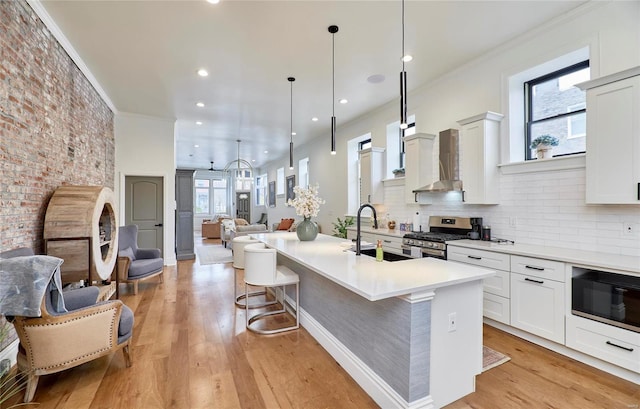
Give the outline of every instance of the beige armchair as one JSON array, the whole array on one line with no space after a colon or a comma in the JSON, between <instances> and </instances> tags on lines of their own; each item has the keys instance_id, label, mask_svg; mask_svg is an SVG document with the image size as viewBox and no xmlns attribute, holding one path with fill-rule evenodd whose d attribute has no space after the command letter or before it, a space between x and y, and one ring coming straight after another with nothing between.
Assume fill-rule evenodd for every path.
<instances>
[{"instance_id":1,"label":"beige armchair","mask_svg":"<svg viewBox=\"0 0 640 409\"><path fill-rule=\"evenodd\" d=\"M77 366L113 352L122 348L126 367L132 366L129 350L134 320L133 312L119 300L107 301L96 303L99 293L98 287L89 287L60 292L52 284L40 283L36 281L25 287L34 306L41 300L39 310L21 307L25 315L18 315L10 305L3 304L2 314L7 314L7 320L14 325L20 341L17 359L19 371L27 375L27 381L24 402L29 402L33 400L40 376L55 373ZM12 281L7 276L29 275L29 271L37 271L30 266L40 266L42 258L59 260L48 256L31 256L23 254L12 254L2 253L6 260L1 260L4 281ZM7 301L24 291L7 290L7 294L3 294ZM52 272L51 283L59 279L59 267ZM20 267L26 270L25 274L14 274L21 271Z\"/></svg>"}]
</instances>

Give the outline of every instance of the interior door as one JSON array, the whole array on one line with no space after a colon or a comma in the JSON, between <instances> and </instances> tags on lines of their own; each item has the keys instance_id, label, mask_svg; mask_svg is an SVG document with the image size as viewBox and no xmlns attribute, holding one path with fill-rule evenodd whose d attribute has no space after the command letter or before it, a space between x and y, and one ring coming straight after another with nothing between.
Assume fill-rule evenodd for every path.
<instances>
[{"instance_id":1,"label":"interior door","mask_svg":"<svg viewBox=\"0 0 640 409\"><path fill-rule=\"evenodd\" d=\"M236 218L241 218L245 220L250 223L250 192L236 192Z\"/></svg>"},{"instance_id":2,"label":"interior door","mask_svg":"<svg viewBox=\"0 0 640 409\"><path fill-rule=\"evenodd\" d=\"M156 248L160 249L162 255L163 245L163 177L151 177L127 176L125 179L125 224L138 224L138 247L143 248Z\"/></svg>"}]
</instances>

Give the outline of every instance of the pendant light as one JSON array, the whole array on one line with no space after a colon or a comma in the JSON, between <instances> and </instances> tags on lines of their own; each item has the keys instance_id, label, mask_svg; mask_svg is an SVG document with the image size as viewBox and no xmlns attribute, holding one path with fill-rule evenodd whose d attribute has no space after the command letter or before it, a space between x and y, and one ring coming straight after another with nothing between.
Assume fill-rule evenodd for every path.
<instances>
[{"instance_id":1,"label":"pendant light","mask_svg":"<svg viewBox=\"0 0 640 409\"><path fill-rule=\"evenodd\" d=\"M408 129L407 118L407 78L405 68L405 62L407 59L405 55L405 13L404 0L402 0L402 70L400 74L400 129Z\"/></svg>"},{"instance_id":2,"label":"pendant light","mask_svg":"<svg viewBox=\"0 0 640 409\"><path fill-rule=\"evenodd\" d=\"M336 155L336 128L335 105L335 40L335 33L339 32L339 27L335 25L330 25L328 29L332 36L332 106L331 129L331 155Z\"/></svg>"},{"instance_id":3,"label":"pendant light","mask_svg":"<svg viewBox=\"0 0 640 409\"><path fill-rule=\"evenodd\" d=\"M296 79L293 77L288 77L288 81L290 82L290 99L291 103L290 108L290 139L289 162L289 169L292 170L294 169L293 160L293 134L292 123L293 101L293 83Z\"/></svg>"}]
</instances>

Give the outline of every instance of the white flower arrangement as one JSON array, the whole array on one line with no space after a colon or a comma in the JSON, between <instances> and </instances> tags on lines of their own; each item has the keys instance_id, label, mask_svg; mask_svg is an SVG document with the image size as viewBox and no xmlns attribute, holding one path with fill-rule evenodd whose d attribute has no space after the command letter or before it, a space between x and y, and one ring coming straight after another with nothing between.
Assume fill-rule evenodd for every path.
<instances>
[{"instance_id":1,"label":"white flower arrangement","mask_svg":"<svg viewBox=\"0 0 640 409\"><path fill-rule=\"evenodd\" d=\"M310 186L306 189L299 186L294 187L295 198L288 200L287 204L294 207L297 215L302 216L305 218L309 218L317 216L321 204L326 202L318 196L318 191L319 187L317 183L315 186Z\"/></svg>"}]
</instances>

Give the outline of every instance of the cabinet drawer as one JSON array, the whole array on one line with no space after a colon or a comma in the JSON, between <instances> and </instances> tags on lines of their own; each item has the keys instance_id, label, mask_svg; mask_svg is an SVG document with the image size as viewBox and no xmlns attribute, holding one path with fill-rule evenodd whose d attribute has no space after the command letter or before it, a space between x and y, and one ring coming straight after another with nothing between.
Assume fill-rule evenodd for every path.
<instances>
[{"instance_id":1,"label":"cabinet drawer","mask_svg":"<svg viewBox=\"0 0 640 409\"><path fill-rule=\"evenodd\" d=\"M449 245L447 248L447 258L450 260L462 262L479 266L498 270L509 271L510 269L510 255L506 254L480 250L457 247Z\"/></svg>"},{"instance_id":2,"label":"cabinet drawer","mask_svg":"<svg viewBox=\"0 0 640 409\"><path fill-rule=\"evenodd\" d=\"M496 275L483 279L484 287L484 292L508 298L510 298L510 273L507 271L496 270Z\"/></svg>"},{"instance_id":3,"label":"cabinet drawer","mask_svg":"<svg viewBox=\"0 0 640 409\"><path fill-rule=\"evenodd\" d=\"M483 315L486 317L510 326L510 299L485 292L483 295Z\"/></svg>"},{"instance_id":4,"label":"cabinet drawer","mask_svg":"<svg viewBox=\"0 0 640 409\"><path fill-rule=\"evenodd\" d=\"M529 275L560 282L565 282L565 263L542 259L519 256L515 256L511 256L511 271L520 274Z\"/></svg>"},{"instance_id":5,"label":"cabinet drawer","mask_svg":"<svg viewBox=\"0 0 640 409\"><path fill-rule=\"evenodd\" d=\"M567 346L608 362L617 365L635 372L640 373L640 334L610 326L590 320L572 316L567 323Z\"/></svg>"},{"instance_id":6,"label":"cabinet drawer","mask_svg":"<svg viewBox=\"0 0 640 409\"><path fill-rule=\"evenodd\" d=\"M402 254L402 239L383 235L378 235L377 239L382 241L383 250Z\"/></svg>"}]
</instances>

